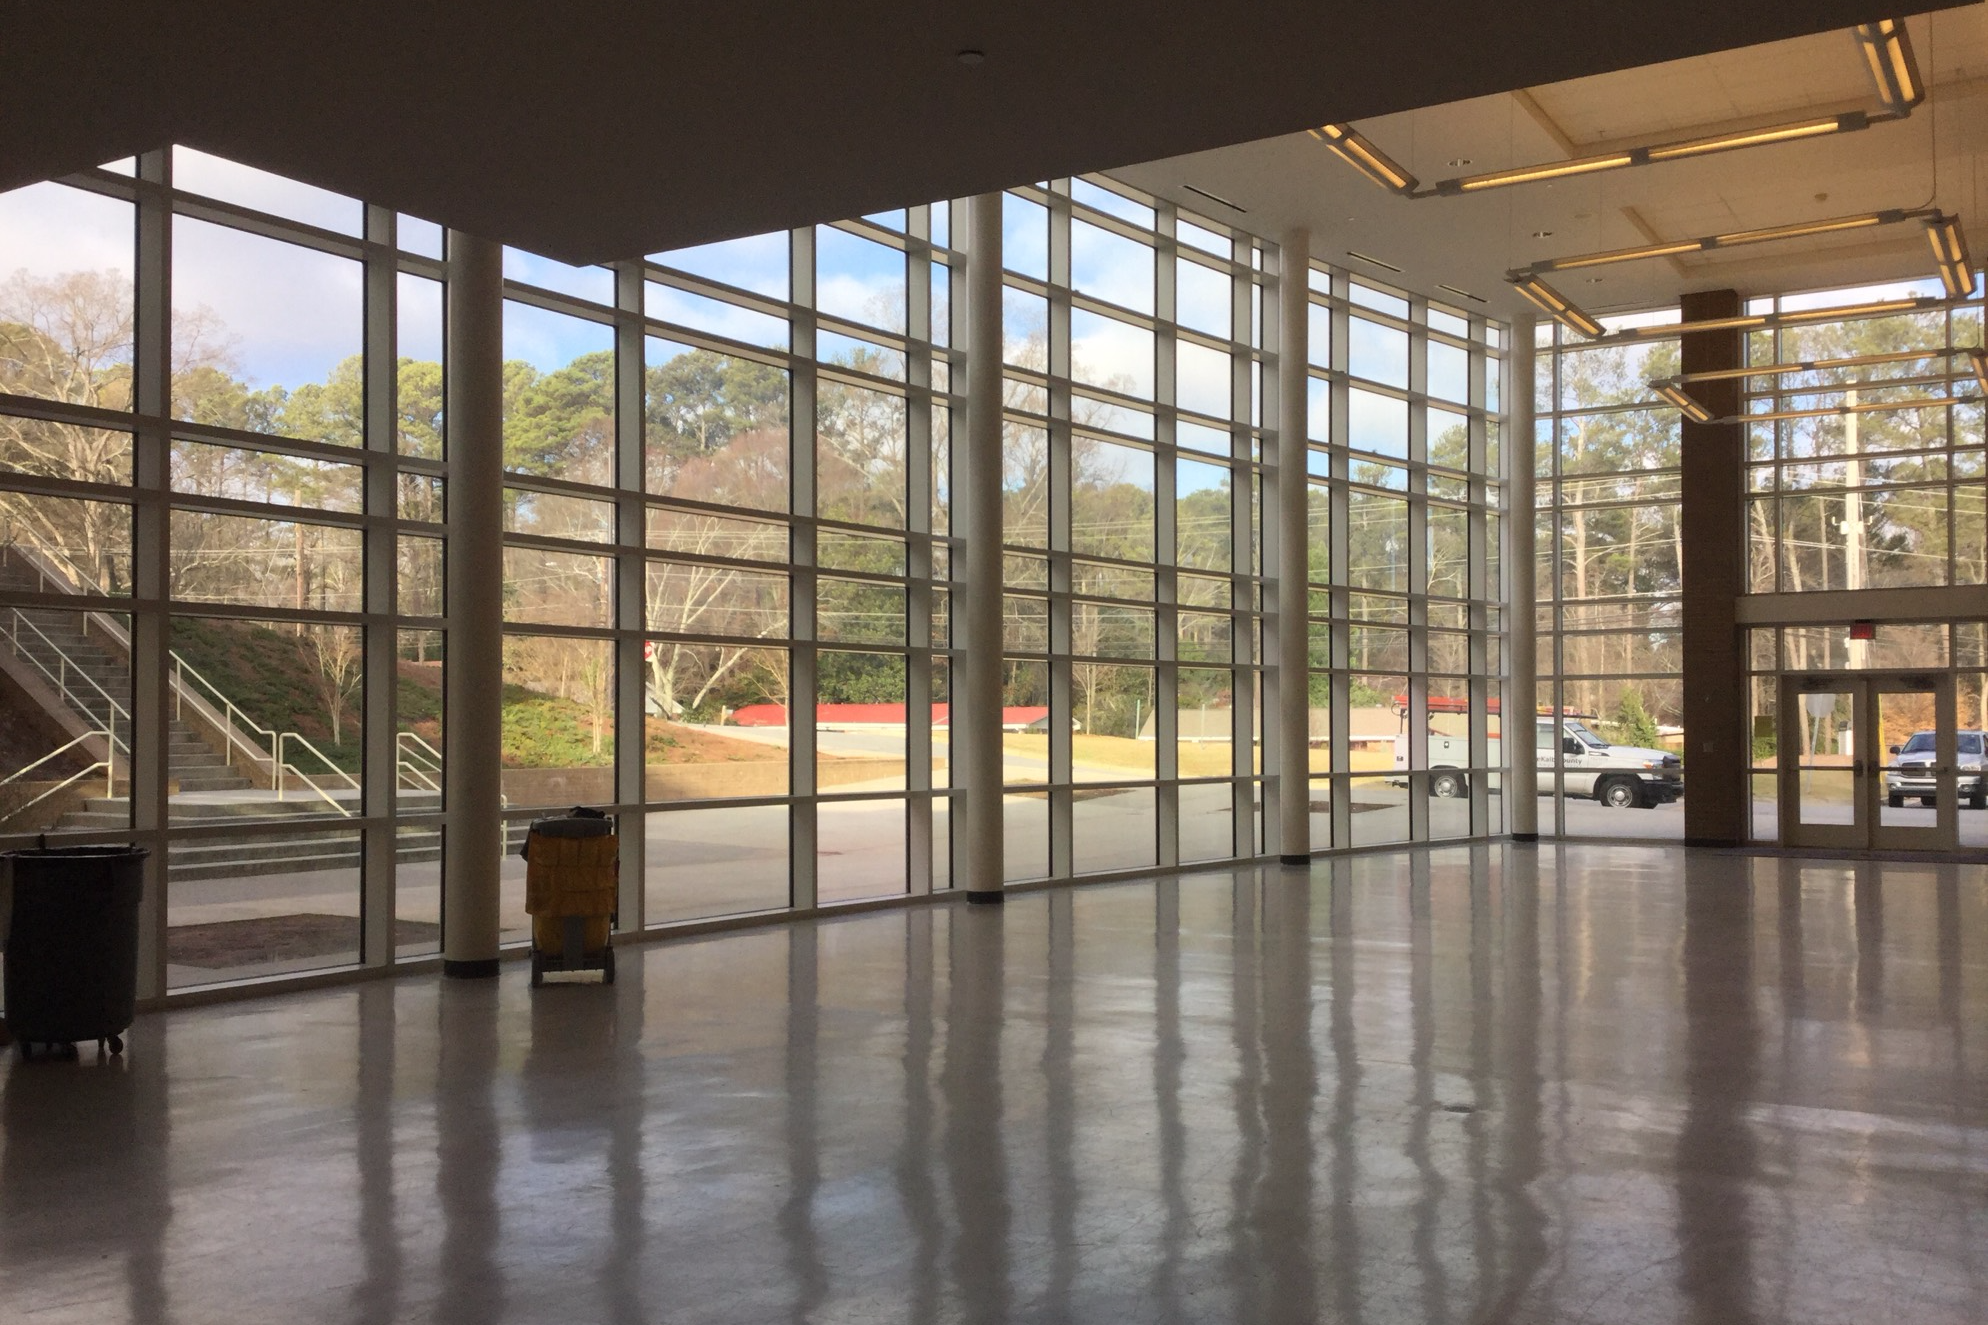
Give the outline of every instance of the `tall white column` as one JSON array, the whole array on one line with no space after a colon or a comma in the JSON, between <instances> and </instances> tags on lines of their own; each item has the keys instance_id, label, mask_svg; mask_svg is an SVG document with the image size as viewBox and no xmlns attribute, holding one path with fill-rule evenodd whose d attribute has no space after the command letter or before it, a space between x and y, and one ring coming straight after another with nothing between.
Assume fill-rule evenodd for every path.
<instances>
[{"instance_id":1,"label":"tall white column","mask_svg":"<svg viewBox=\"0 0 1988 1325\"><path fill-rule=\"evenodd\" d=\"M446 312L446 423L449 470L445 679L445 810L447 817L443 887L444 974L464 978L496 976L499 939L499 875L502 854L501 727L503 570L502 559L502 282L500 245L482 238L450 231Z\"/></svg>"},{"instance_id":2,"label":"tall white column","mask_svg":"<svg viewBox=\"0 0 1988 1325\"><path fill-rule=\"evenodd\" d=\"M1535 504L1536 427L1534 418L1535 318L1520 314L1511 323L1511 350L1507 357L1509 379L1502 394L1508 405L1503 451L1508 473L1505 564L1510 590L1506 600L1507 654L1511 671L1500 722L1502 756L1509 768L1508 789L1510 834L1517 840L1534 841L1538 834L1538 774L1533 725L1525 720L1537 711Z\"/></svg>"},{"instance_id":3,"label":"tall white column","mask_svg":"<svg viewBox=\"0 0 1988 1325\"><path fill-rule=\"evenodd\" d=\"M1277 432L1274 511L1277 527L1274 539L1277 577L1272 657L1278 740L1278 840L1283 864L1305 864L1310 857L1310 718L1308 662L1308 573L1307 468L1309 231L1295 227L1284 232L1280 242L1277 361Z\"/></svg>"},{"instance_id":4,"label":"tall white column","mask_svg":"<svg viewBox=\"0 0 1988 1325\"><path fill-rule=\"evenodd\" d=\"M1002 322L1002 197L997 192L970 199L967 260L966 419L961 445L954 458L955 523L963 545L955 563L958 580L952 597L957 648L950 738L953 758L956 879L963 879L970 902L996 904L1003 902L1004 854L1002 712L1003 539L1001 498Z\"/></svg>"}]
</instances>

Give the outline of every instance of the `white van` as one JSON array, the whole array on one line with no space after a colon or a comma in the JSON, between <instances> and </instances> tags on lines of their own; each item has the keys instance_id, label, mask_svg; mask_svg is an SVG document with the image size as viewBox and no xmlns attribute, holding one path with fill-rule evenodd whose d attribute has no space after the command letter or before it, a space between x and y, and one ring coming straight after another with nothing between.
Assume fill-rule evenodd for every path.
<instances>
[{"instance_id":1,"label":"white van","mask_svg":"<svg viewBox=\"0 0 1988 1325\"><path fill-rule=\"evenodd\" d=\"M1594 799L1612 808L1651 808L1681 799L1684 790L1681 762L1675 754L1659 750L1609 744L1576 718L1539 715L1536 721L1537 767L1543 775L1539 790L1550 795L1556 720L1563 745L1564 788L1567 795ZM1469 792L1466 771L1471 764L1467 737L1428 733L1429 795L1444 798L1464 796ZM1408 736L1404 731L1395 738L1394 768L1405 771L1409 766ZM1495 736L1488 741L1487 760L1494 765L1500 762L1500 742Z\"/></svg>"}]
</instances>

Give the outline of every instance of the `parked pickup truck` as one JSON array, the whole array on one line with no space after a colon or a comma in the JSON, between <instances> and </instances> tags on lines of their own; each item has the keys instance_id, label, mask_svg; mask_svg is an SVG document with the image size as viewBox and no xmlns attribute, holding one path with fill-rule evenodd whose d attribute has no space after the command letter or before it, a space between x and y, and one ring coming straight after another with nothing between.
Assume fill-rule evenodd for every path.
<instances>
[{"instance_id":1,"label":"parked pickup truck","mask_svg":"<svg viewBox=\"0 0 1988 1325\"><path fill-rule=\"evenodd\" d=\"M1537 766L1542 774L1541 793L1551 793L1550 776L1554 766L1555 725L1557 721L1563 746L1564 789L1567 796L1592 798L1611 808L1651 808L1681 799L1684 788L1681 762L1676 755L1660 750L1609 744L1578 720L1540 715L1536 723ZM1466 770L1471 764L1466 737L1428 733L1429 794L1434 797L1454 797L1468 794ZM1396 737L1394 764L1399 771L1409 768L1408 738L1405 733ZM1499 740L1491 738L1486 760L1495 766L1500 760Z\"/></svg>"}]
</instances>

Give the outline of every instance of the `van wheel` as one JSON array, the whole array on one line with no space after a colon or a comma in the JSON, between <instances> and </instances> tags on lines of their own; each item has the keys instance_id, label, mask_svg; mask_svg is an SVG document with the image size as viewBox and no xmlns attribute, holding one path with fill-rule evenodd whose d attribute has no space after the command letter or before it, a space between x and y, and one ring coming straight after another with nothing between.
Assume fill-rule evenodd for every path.
<instances>
[{"instance_id":1,"label":"van wheel","mask_svg":"<svg viewBox=\"0 0 1988 1325\"><path fill-rule=\"evenodd\" d=\"M1890 793L1887 797L1887 803L1890 808L1902 808L1904 805L1905 797L1900 793Z\"/></svg>"},{"instance_id":2,"label":"van wheel","mask_svg":"<svg viewBox=\"0 0 1988 1325\"><path fill-rule=\"evenodd\" d=\"M1606 806L1618 809L1638 807L1643 803L1639 785L1631 779L1614 778L1606 780L1597 791L1597 799Z\"/></svg>"},{"instance_id":3,"label":"van wheel","mask_svg":"<svg viewBox=\"0 0 1988 1325\"><path fill-rule=\"evenodd\" d=\"M1432 775L1429 794L1435 798L1460 798L1467 795L1467 783L1463 777L1453 772L1439 771Z\"/></svg>"},{"instance_id":4,"label":"van wheel","mask_svg":"<svg viewBox=\"0 0 1988 1325\"><path fill-rule=\"evenodd\" d=\"M1977 810L1988 809L1988 782L1978 783L1968 802L1969 807Z\"/></svg>"}]
</instances>

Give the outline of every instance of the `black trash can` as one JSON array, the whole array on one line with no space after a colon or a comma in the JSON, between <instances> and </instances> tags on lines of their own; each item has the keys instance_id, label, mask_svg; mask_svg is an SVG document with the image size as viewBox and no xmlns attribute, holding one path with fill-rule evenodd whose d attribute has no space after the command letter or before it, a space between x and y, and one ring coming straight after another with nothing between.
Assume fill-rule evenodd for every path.
<instances>
[{"instance_id":1,"label":"black trash can","mask_svg":"<svg viewBox=\"0 0 1988 1325\"><path fill-rule=\"evenodd\" d=\"M147 850L130 846L28 848L3 854L12 871L11 923L6 948L4 999L8 1028L28 1057L36 1046L64 1046L93 1039L121 1053L121 1035L134 1021L142 872Z\"/></svg>"}]
</instances>

